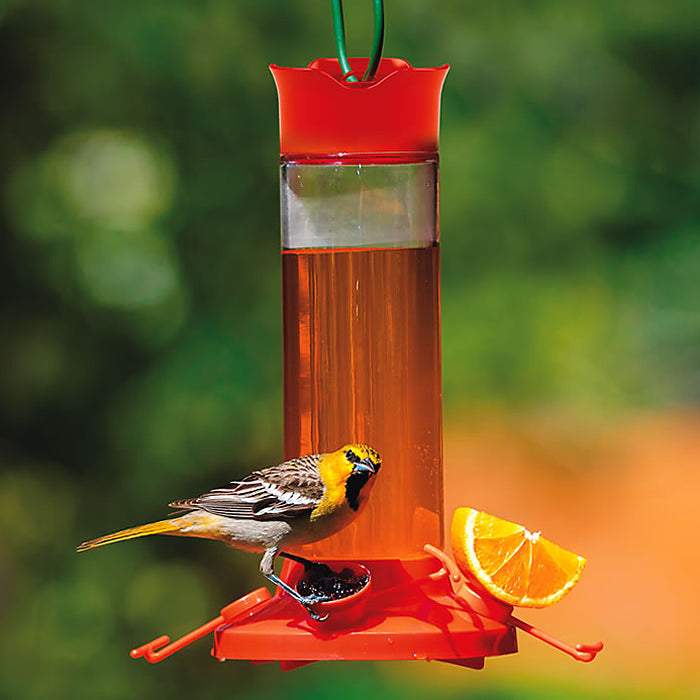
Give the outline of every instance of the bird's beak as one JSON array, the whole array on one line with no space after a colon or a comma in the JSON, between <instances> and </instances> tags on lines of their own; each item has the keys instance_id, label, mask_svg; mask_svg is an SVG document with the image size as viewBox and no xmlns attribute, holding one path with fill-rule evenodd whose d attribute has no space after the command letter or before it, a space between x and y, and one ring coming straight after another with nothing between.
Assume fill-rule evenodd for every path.
<instances>
[{"instance_id":1,"label":"bird's beak","mask_svg":"<svg viewBox=\"0 0 700 700\"><path fill-rule=\"evenodd\" d=\"M353 471L367 471L372 474L376 474L376 466L370 458L366 458L355 464Z\"/></svg>"}]
</instances>

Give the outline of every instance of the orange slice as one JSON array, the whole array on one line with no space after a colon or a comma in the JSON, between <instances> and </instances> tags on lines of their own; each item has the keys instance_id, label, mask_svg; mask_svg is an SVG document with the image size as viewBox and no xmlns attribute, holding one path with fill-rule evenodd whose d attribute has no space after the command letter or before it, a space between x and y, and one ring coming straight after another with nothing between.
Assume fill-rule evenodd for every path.
<instances>
[{"instance_id":1,"label":"orange slice","mask_svg":"<svg viewBox=\"0 0 700 700\"><path fill-rule=\"evenodd\" d=\"M455 560L465 575L475 580L494 597L508 604L527 607L546 607L558 601L571 590L580 578L586 559L558 546L542 537L540 532L532 532L522 526L471 508L459 508L454 513L451 531L451 544Z\"/></svg>"}]
</instances>

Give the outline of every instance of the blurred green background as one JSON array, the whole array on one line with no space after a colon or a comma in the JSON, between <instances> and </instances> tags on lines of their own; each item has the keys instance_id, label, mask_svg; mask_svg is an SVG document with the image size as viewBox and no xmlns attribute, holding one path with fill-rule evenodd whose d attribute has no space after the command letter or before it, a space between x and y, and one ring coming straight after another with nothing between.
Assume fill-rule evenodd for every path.
<instances>
[{"instance_id":1,"label":"blurred green background","mask_svg":"<svg viewBox=\"0 0 700 700\"><path fill-rule=\"evenodd\" d=\"M149 0L0 0L0 527L0 696L12 699L81 698L355 697L372 691L393 697L612 697L670 697L668 690L635 687L613 673L596 685L595 665L575 672L579 690L546 673L509 673L505 658L491 671L441 670L442 686L431 682L435 664L341 664L311 666L290 674L237 662L215 663L204 641L159 666L129 660L127 650L162 633L181 634L207 620L232 599L261 584L256 559L211 543L159 537L78 557L73 547L84 539L160 516L167 501L199 492L281 458L281 337L276 93L267 64L298 66L334 52L329 4L312 0ZM418 67L451 64L443 99L441 154L444 381L447 432L458 429L465 415L564 412L588 423L631 414L692 408L700 398L700 10L697 0L449 1L387 0L386 56L403 57ZM372 43L370 2L345 1L350 53L362 55Z\"/></svg>"}]
</instances>

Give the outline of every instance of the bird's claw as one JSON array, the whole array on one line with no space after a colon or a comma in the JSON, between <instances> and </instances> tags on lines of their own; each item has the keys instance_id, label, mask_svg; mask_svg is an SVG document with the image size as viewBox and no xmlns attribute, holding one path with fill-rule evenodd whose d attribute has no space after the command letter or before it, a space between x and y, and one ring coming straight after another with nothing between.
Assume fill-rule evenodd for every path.
<instances>
[{"instance_id":1,"label":"bird's claw","mask_svg":"<svg viewBox=\"0 0 700 700\"><path fill-rule=\"evenodd\" d=\"M327 602L333 600L333 598L329 596L317 595L306 595L301 597L302 604L307 605L312 605L318 603Z\"/></svg>"},{"instance_id":2,"label":"bird's claw","mask_svg":"<svg viewBox=\"0 0 700 700\"><path fill-rule=\"evenodd\" d=\"M309 615L314 621L320 621L318 622L324 621L328 619L328 613L322 615L316 612L307 604L303 604Z\"/></svg>"},{"instance_id":3,"label":"bird's claw","mask_svg":"<svg viewBox=\"0 0 700 700\"><path fill-rule=\"evenodd\" d=\"M321 615L314 610L312 606L315 604L329 601L331 598L323 596L311 595L313 596L305 596L299 600L301 604L307 611L311 618L316 621L325 621L328 617L328 613Z\"/></svg>"}]
</instances>

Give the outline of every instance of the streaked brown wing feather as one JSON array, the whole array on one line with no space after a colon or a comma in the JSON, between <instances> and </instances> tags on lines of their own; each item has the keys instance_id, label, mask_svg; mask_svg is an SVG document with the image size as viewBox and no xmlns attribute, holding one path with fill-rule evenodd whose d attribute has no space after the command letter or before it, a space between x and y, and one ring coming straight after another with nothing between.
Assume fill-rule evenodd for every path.
<instances>
[{"instance_id":1,"label":"streaked brown wing feather","mask_svg":"<svg viewBox=\"0 0 700 700\"><path fill-rule=\"evenodd\" d=\"M318 504L323 495L324 487L319 475L317 466L320 455L312 455L291 460L282 464L257 471L239 481L235 481L224 487L215 489L196 498L176 501L169 504L173 508L199 509L225 517L264 520L294 518L311 512Z\"/></svg>"}]
</instances>

